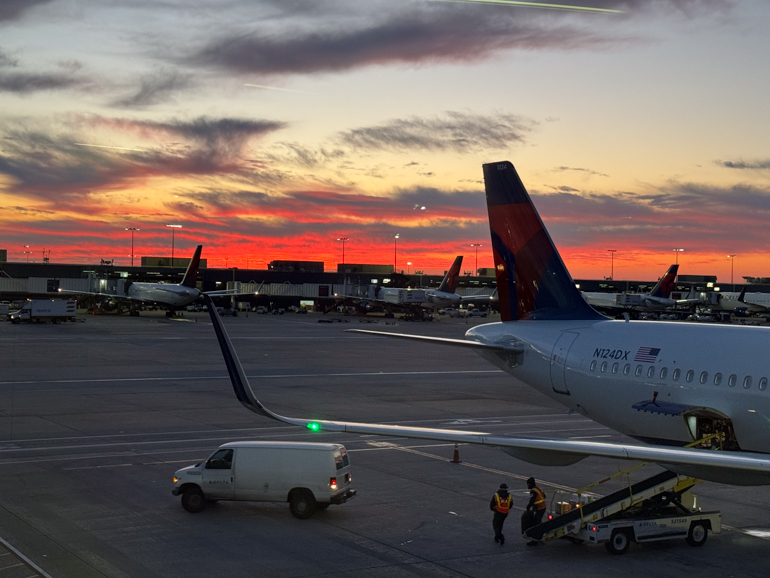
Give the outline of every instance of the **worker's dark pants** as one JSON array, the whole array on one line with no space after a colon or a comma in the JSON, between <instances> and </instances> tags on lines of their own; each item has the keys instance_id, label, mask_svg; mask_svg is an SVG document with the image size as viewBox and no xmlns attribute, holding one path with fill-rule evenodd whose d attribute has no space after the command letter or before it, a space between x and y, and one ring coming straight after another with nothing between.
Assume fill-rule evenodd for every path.
<instances>
[{"instance_id":1,"label":"worker's dark pants","mask_svg":"<svg viewBox=\"0 0 770 578\"><path fill-rule=\"evenodd\" d=\"M522 514L521 523L521 528L522 534L528 529L541 523L543 517L546 509L536 509L534 510L527 510Z\"/></svg>"},{"instance_id":2,"label":"worker's dark pants","mask_svg":"<svg viewBox=\"0 0 770 578\"><path fill-rule=\"evenodd\" d=\"M505 514L495 511L493 517L493 521L492 523L495 534L495 541L504 542L504 536L502 533L503 526L508 514Z\"/></svg>"}]
</instances>

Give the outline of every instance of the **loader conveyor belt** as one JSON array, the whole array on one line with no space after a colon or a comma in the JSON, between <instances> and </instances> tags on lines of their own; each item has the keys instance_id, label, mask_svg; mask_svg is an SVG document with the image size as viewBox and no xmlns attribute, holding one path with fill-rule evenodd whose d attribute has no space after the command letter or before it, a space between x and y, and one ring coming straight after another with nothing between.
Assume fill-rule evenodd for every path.
<instances>
[{"instance_id":1,"label":"loader conveyor belt","mask_svg":"<svg viewBox=\"0 0 770 578\"><path fill-rule=\"evenodd\" d=\"M581 508L576 508L564 514L530 528L525 532L525 536L531 539L540 540L547 534L553 532L559 528L581 519L581 511L584 519L595 513L627 499L632 496L636 496L660 484L668 482L678 477L676 473L667 470L656 475L636 483L629 488L624 488L595 501L584 504Z\"/></svg>"}]
</instances>

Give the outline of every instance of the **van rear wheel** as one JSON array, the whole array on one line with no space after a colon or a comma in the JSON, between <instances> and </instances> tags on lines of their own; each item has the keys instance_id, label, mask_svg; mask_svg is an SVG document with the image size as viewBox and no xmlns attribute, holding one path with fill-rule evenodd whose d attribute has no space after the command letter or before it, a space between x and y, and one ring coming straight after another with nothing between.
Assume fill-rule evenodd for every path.
<instances>
[{"instance_id":1,"label":"van rear wheel","mask_svg":"<svg viewBox=\"0 0 770 578\"><path fill-rule=\"evenodd\" d=\"M290 497L290 512L296 517L300 519L307 519L313 516L317 508L317 504L312 493L305 491L296 491Z\"/></svg>"},{"instance_id":2,"label":"van rear wheel","mask_svg":"<svg viewBox=\"0 0 770 578\"><path fill-rule=\"evenodd\" d=\"M197 487L190 487L183 492L181 501L184 509L191 513L199 513L204 509L206 502L205 498L201 489Z\"/></svg>"}]
</instances>

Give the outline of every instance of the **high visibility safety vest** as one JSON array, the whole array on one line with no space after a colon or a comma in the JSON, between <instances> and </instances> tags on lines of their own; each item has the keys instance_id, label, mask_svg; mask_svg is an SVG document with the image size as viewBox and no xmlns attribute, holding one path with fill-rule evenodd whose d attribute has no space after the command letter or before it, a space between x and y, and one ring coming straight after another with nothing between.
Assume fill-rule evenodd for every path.
<instances>
[{"instance_id":1,"label":"high visibility safety vest","mask_svg":"<svg viewBox=\"0 0 770 578\"><path fill-rule=\"evenodd\" d=\"M495 510L499 512L507 515L512 504L512 496L510 495L503 499L497 492L494 496L496 505L495 506Z\"/></svg>"},{"instance_id":2,"label":"high visibility safety vest","mask_svg":"<svg viewBox=\"0 0 770 578\"><path fill-rule=\"evenodd\" d=\"M536 497L535 496L534 507L536 509L546 509L546 500L545 493L538 487L536 486L531 489L531 492L534 492Z\"/></svg>"}]
</instances>

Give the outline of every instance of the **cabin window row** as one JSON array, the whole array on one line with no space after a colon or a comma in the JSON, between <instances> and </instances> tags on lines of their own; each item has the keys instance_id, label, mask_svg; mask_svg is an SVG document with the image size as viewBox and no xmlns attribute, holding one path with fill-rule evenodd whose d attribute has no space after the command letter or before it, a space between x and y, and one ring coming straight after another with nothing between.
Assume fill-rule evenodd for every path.
<instances>
[{"instance_id":1,"label":"cabin window row","mask_svg":"<svg viewBox=\"0 0 770 578\"><path fill-rule=\"evenodd\" d=\"M594 372L598 369L600 373L621 374L625 376L631 375L632 365L627 363L622 366L616 361L610 367L610 362L604 361L599 365L596 359L591 361L590 371ZM684 372L679 368L675 368L671 373L671 379L675 382L682 380L688 383L693 383L696 379L701 384L706 384L710 381L708 371L703 371L698 375L691 369ZM643 365L637 365L633 371L634 377L642 377L645 373L647 378L654 378L657 371L659 379L667 379L669 372L667 367L663 367L657 370L655 366L649 366L645 369ZM738 374L730 374L726 380L727 387L735 387L739 380ZM716 372L711 380L715 386L721 386L725 381L722 373ZM761 377L756 385L760 391L766 391L768 384L768 377ZM742 387L749 390L753 384L753 377L748 375L742 378Z\"/></svg>"}]
</instances>

